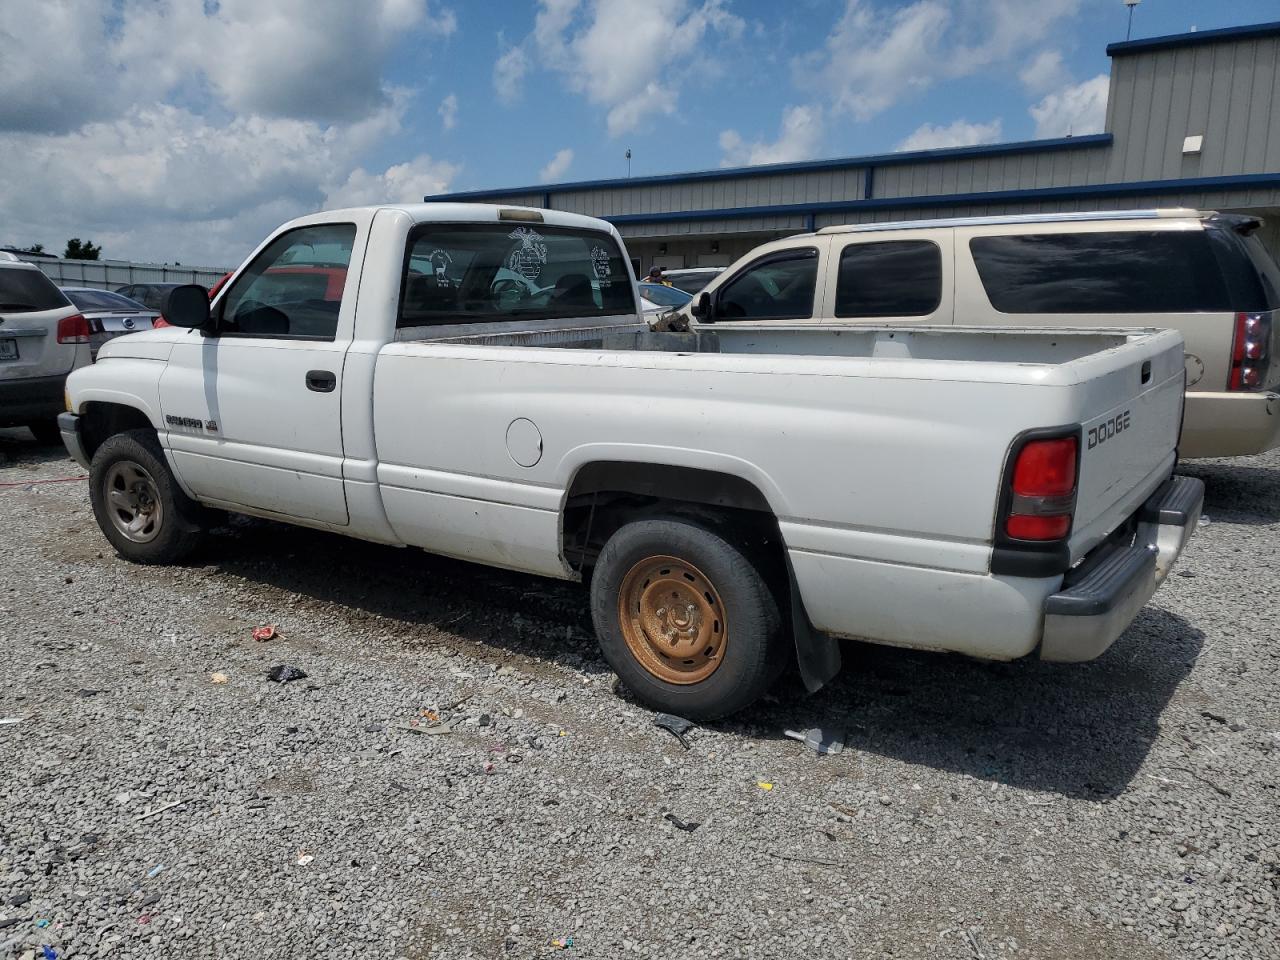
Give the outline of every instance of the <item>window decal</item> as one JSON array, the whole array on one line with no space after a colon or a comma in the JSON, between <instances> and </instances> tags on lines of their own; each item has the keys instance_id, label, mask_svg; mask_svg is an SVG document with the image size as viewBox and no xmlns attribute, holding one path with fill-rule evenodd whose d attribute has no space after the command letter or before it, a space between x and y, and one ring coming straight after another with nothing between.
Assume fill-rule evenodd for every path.
<instances>
[{"instance_id":1,"label":"window decal","mask_svg":"<svg viewBox=\"0 0 1280 960\"><path fill-rule=\"evenodd\" d=\"M448 271L453 262L452 256L445 250L436 249L427 258L431 264L434 278L437 287L451 287L455 285L454 279L448 276Z\"/></svg>"},{"instance_id":2,"label":"window decal","mask_svg":"<svg viewBox=\"0 0 1280 960\"><path fill-rule=\"evenodd\" d=\"M609 251L601 246L594 246L590 254L594 276L599 281L606 283L611 281L611 264Z\"/></svg>"},{"instance_id":3,"label":"window decal","mask_svg":"<svg viewBox=\"0 0 1280 960\"><path fill-rule=\"evenodd\" d=\"M536 283L548 259L548 251L544 238L531 228L519 227L507 236L511 239L518 240L522 243L508 257L508 268L522 276L531 283Z\"/></svg>"}]
</instances>

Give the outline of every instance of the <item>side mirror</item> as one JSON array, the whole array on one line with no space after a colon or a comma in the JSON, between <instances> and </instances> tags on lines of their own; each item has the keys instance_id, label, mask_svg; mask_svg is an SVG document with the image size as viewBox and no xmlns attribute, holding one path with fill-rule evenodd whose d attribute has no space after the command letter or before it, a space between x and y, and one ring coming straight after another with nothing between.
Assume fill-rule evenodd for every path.
<instances>
[{"instance_id":1,"label":"side mirror","mask_svg":"<svg viewBox=\"0 0 1280 960\"><path fill-rule=\"evenodd\" d=\"M695 298L690 307L690 312L692 316L705 322L711 322L713 319L710 293L702 292Z\"/></svg>"},{"instance_id":2,"label":"side mirror","mask_svg":"<svg viewBox=\"0 0 1280 960\"><path fill-rule=\"evenodd\" d=\"M199 330L208 336L214 332L210 311L209 293L205 287L195 284L190 284L173 288L167 295L161 312L168 323L174 326Z\"/></svg>"}]
</instances>

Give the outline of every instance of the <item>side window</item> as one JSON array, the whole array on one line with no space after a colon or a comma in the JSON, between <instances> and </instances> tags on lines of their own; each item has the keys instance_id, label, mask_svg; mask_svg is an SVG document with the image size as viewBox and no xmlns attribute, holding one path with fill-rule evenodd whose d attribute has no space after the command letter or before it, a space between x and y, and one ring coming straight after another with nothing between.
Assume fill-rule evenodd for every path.
<instances>
[{"instance_id":1,"label":"side window","mask_svg":"<svg viewBox=\"0 0 1280 960\"><path fill-rule=\"evenodd\" d=\"M220 331L228 336L286 339L331 340L335 338L341 301L356 235L355 224L310 225L290 231L273 240L237 279L221 300Z\"/></svg>"},{"instance_id":2,"label":"side window","mask_svg":"<svg viewBox=\"0 0 1280 960\"><path fill-rule=\"evenodd\" d=\"M806 248L774 255L748 267L721 288L716 304L716 317L724 320L807 319L813 316L818 258L816 248Z\"/></svg>"},{"instance_id":3,"label":"side window","mask_svg":"<svg viewBox=\"0 0 1280 960\"><path fill-rule=\"evenodd\" d=\"M840 318L860 318L925 316L934 312L942 300L942 265L940 248L934 242L910 240L848 244L841 252L834 314Z\"/></svg>"},{"instance_id":4,"label":"side window","mask_svg":"<svg viewBox=\"0 0 1280 960\"><path fill-rule=\"evenodd\" d=\"M465 323L616 316L636 313L631 270L612 236L602 232L530 223L501 222L497 223L424 224L411 234L403 279L398 323L399 328Z\"/></svg>"},{"instance_id":5,"label":"side window","mask_svg":"<svg viewBox=\"0 0 1280 960\"><path fill-rule=\"evenodd\" d=\"M980 277L992 305L1003 313L1173 313L1229 311L1232 305L1223 279L1203 230L1098 232L974 237L969 245Z\"/></svg>"}]
</instances>

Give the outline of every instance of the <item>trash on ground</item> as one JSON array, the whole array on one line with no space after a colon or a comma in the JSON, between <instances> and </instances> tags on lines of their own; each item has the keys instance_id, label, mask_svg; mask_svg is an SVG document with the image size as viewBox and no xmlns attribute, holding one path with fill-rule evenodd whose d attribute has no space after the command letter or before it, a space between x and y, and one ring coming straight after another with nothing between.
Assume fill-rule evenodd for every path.
<instances>
[{"instance_id":1,"label":"trash on ground","mask_svg":"<svg viewBox=\"0 0 1280 960\"><path fill-rule=\"evenodd\" d=\"M108 692L104 689L87 688L83 688L78 690L76 695L82 698L89 698L97 695L101 693Z\"/></svg>"},{"instance_id":2,"label":"trash on ground","mask_svg":"<svg viewBox=\"0 0 1280 960\"><path fill-rule=\"evenodd\" d=\"M491 774L495 772L496 768L494 763L490 761L486 761L482 766L483 772L487 774Z\"/></svg>"},{"instance_id":3,"label":"trash on ground","mask_svg":"<svg viewBox=\"0 0 1280 960\"><path fill-rule=\"evenodd\" d=\"M42 945L42 960L57 960L57 954L54 948L48 945Z\"/></svg>"},{"instance_id":4,"label":"trash on ground","mask_svg":"<svg viewBox=\"0 0 1280 960\"><path fill-rule=\"evenodd\" d=\"M22 722L24 718L18 717L7 717L5 718L0 718L0 726L16 724Z\"/></svg>"},{"instance_id":5,"label":"trash on ground","mask_svg":"<svg viewBox=\"0 0 1280 960\"><path fill-rule=\"evenodd\" d=\"M762 781L758 781L757 786L761 789L767 791L771 791L775 785L772 782Z\"/></svg>"},{"instance_id":6,"label":"trash on ground","mask_svg":"<svg viewBox=\"0 0 1280 960\"><path fill-rule=\"evenodd\" d=\"M49 927L52 921L46 918L41 918L36 921L36 927L42 929Z\"/></svg>"},{"instance_id":7,"label":"trash on ground","mask_svg":"<svg viewBox=\"0 0 1280 960\"><path fill-rule=\"evenodd\" d=\"M666 813L663 818L672 823L677 829L687 832L693 832L702 824L698 822L684 821L672 813Z\"/></svg>"},{"instance_id":8,"label":"trash on ground","mask_svg":"<svg viewBox=\"0 0 1280 960\"><path fill-rule=\"evenodd\" d=\"M558 949L570 949L573 945L573 936L567 936L569 937L556 938L551 941L552 947Z\"/></svg>"},{"instance_id":9,"label":"trash on ground","mask_svg":"<svg viewBox=\"0 0 1280 960\"><path fill-rule=\"evenodd\" d=\"M274 639L279 636L277 628L273 623L252 628L252 637L255 641L264 642Z\"/></svg>"},{"instance_id":10,"label":"trash on ground","mask_svg":"<svg viewBox=\"0 0 1280 960\"><path fill-rule=\"evenodd\" d=\"M691 749L691 745L684 735L695 726L692 722L684 718L665 713L658 713L654 719L654 725L666 730L674 735L686 750Z\"/></svg>"},{"instance_id":11,"label":"trash on ground","mask_svg":"<svg viewBox=\"0 0 1280 960\"><path fill-rule=\"evenodd\" d=\"M300 668L291 665L281 664L270 669L267 673L267 679L278 683L285 684L289 682L306 678L308 674Z\"/></svg>"},{"instance_id":12,"label":"trash on ground","mask_svg":"<svg viewBox=\"0 0 1280 960\"><path fill-rule=\"evenodd\" d=\"M165 865L161 864L152 868L147 874L147 879L153 879L166 869Z\"/></svg>"},{"instance_id":13,"label":"trash on ground","mask_svg":"<svg viewBox=\"0 0 1280 960\"><path fill-rule=\"evenodd\" d=\"M827 754L839 754L844 749L844 736L842 732L825 730L819 727L802 731L788 730L783 731L786 737L800 741L820 755Z\"/></svg>"},{"instance_id":14,"label":"trash on ground","mask_svg":"<svg viewBox=\"0 0 1280 960\"><path fill-rule=\"evenodd\" d=\"M449 734L453 732L452 726L447 723L438 723L427 726L405 725L399 727L399 729L415 734L438 735Z\"/></svg>"},{"instance_id":15,"label":"trash on ground","mask_svg":"<svg viewBox=\"0 0 1280 960\"><path fill-rule=\"evenodd\" d=\"M314 856L304 851L300 851L296 861L297 865L304 866L308 865L314 860Z\"/></svg>"},{"instance_id":16,"label":"trash on ground","mask_svg":"<svg viewBox=\"0 0 1280 960\"><path fill-rule=\"evenodd\" d=\"M211 682L215 684L224 684L228 682L228 676L224 673L216 672L211 674Z\"/></svg>"},{"instance_id":17,"label":"trash on ground","mask_svg":"<svg viewBox=\"0 0 1280 960\"><path fill-rule=\"evenodd\" d=\"M145 925L150 923L152 918L150 914L144 914L139 917L137 922L141 925Z\"/></svg>"},{"instance_id":18,"label":"trash on ground","mask_svg":"<svg viewBox=\"0 0 1280 960\"><path fill-rule=\"evenodd\" d=\"M140 821L157 815L179 806L183 805L188 802L185 800L178 800L155 809L147 811L140 815L135 817L135 821ZM157 871L163 869L161 866Z\"/></svg>"}]
</instances>

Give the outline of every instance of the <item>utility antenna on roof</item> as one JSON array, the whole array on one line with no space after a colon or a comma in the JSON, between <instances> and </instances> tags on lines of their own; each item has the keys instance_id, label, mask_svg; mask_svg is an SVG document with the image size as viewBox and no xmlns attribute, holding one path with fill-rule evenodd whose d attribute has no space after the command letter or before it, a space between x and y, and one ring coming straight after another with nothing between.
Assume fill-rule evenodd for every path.
<instances>
[{"instance_id":1,"label":"utility antenna on roof","mask_svg":"<svg viewBox=\"0 0 1280 960\"><path fill-rule=\"evenodd\" d=\"M1141 0L1122 0L1128 9L1128 25L1126 33L1126 41L1128 41L1131 37L1134 10Z\"/></svg>"},{"instance_id":2,"label":"utility antenna on roof","mask_svg":"<svg viewBox=\"0 0 1280 960\"><path fill-rule=\"evenodd\" d=\"M625 155L625 158L627 162L627 178L630 178L631 174L631 164L632 152L630 148L627 148Z\"/></svg>"}]
</instances>

